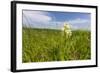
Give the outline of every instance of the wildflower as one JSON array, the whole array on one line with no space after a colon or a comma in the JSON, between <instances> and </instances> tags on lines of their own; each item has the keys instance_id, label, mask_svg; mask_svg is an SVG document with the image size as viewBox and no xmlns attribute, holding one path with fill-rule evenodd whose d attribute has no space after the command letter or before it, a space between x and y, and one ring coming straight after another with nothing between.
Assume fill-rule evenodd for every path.
<instances>
[{"instance_id":1,"label":"wildflower","mask_svg":"<svg viewBox=\"0 0 100 73\"><path fill-rule=\"evenodd\" d=\"M64 36L69 37L72 35L71 28L69 24L64 23L63 28L61 29L63 32Z\"/></svg>"}]
</instances>

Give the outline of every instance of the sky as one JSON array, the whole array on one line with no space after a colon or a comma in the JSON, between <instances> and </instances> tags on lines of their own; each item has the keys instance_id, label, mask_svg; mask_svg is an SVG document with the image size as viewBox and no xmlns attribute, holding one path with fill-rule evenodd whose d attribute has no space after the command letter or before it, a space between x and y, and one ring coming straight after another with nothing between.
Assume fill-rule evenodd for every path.
<instances>
[{"instance_id":1,"label":"sky","mask_svg":"<svg viewBox=\"0 0 100 73\"><path fill-rule=\"evenodd\" d=\"M78 12L63 12L49 11L42 11L28 10L23 10L23 27L39 28L52 29L61 29L62 28L64 23L66 22L67 23L71 26L71 29L81 29L90 30L91 28L90 29L91 25L91 14L89 13L84 13L80 12L82 13Z\"/></svg>"}]
</instances>

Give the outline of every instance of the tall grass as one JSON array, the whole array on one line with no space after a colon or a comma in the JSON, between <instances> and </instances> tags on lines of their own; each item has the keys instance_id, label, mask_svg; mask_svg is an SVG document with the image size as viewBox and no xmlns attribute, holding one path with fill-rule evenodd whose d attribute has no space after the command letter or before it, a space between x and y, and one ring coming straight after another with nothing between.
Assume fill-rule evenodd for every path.
<instances>
[{"instance_id":1,"label":"tall grass","mask_svg":"<svg viewBox=\"0 0 100 73\"><path fill-rule=\"evenodd\" d=\"M23 35L22 38L23 47L22 50L22 60L24 63L31 62L41 62L54 61L58 61L75 60L84 60L91 59L91 47L89 46L91 46L90 42L91 44L90 37L91 39L90 34L91 34L90 31L80 30L76 30L72 31L72 36L68 38L65 37L60 30L44 29L39 29L27 28L23 28L22 35Z\"/></svg>"}]
</instances>

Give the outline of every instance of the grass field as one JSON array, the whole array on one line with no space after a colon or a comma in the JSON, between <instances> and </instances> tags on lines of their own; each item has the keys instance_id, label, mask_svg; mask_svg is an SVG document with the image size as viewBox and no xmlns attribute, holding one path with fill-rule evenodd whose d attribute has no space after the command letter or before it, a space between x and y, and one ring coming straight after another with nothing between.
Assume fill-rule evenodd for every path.
<instances>
[{"instance_id":1,"label":"grass field","mask_svg":"<svg viewBox=\"0 0 100 73\"><path fill-rule=\"evenodd\" d=\"M90 44L91 42L90 35L91 35L90 31L82 30L76 30L72 31L72 36L70 38L66 38L66 37L61 34L63 34L62 31L58 30L46 29L37 29L27 28L23 28L22 35L22 42L23 46L22 51L22 61L23 63L36 62L40 62L55 61L59 61L80 60L84 60L91 59L91 46L90 48L91 44Z\"/></svg>"}]
</instances>

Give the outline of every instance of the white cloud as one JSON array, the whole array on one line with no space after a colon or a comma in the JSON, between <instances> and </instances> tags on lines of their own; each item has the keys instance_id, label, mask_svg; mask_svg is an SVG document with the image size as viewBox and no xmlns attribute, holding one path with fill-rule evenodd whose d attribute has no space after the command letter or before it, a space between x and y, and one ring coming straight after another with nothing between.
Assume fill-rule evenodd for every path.
<instances>
[{"instance_id":1,"label":"white cloud","mask_svg":"<svg viewBox=\"0 0 100 73\"><path fill-rule=\"evenodd\" d=\"M23 20L24 24L28 24L37 23L46 23L52 20L52 19L47 12L33 11L23 11Z\"/></svg>"},{"instance_id":2,"label":"white cloud","mask_svg":"<svg viewBox=\"0 0 100 73\"><path fill-rule=\"evenodd\" d=\"M77 19L69 20L68 23L73 24L79 24L88 23L89 21L90 20L79 18L75 18Z\"/></svg>"},{"instance_id":3,"label":"white cloud","mask_svg":"<svg viewBox=\"0 0 100 73\"><path fill-rule=\"evenodd\" d=\"M72 20L66 21L70 24L71 24L73 29L91 29L90 26L91 28L91 23L90 19L77 18Z\"/></svg>"},{"instance_id":4,"label":"white cloud","mask_svg":"<svg viewBox=\"0 0 100 73\"><path fill-rule=\"evenodd\" d=\"M29 27L40 28L44 28L55 29L59 29L63 26L63 22L58 21L54 21L52 15L49 14L51 13L39 11L23 11L23 26Z\"/></svg>"}]
</instances>

